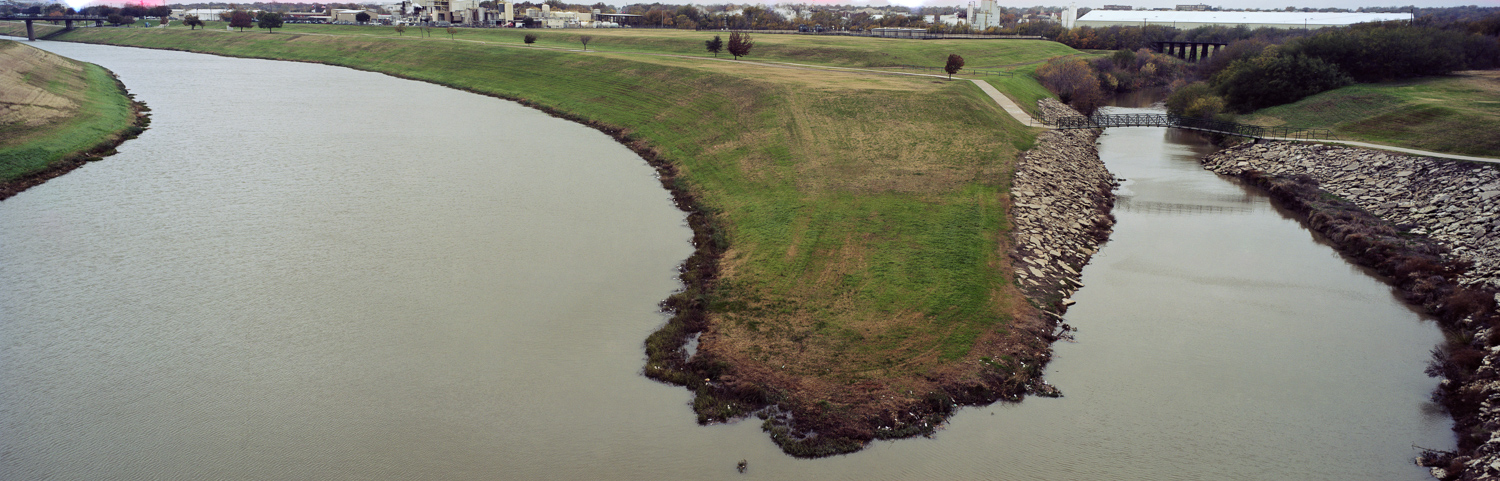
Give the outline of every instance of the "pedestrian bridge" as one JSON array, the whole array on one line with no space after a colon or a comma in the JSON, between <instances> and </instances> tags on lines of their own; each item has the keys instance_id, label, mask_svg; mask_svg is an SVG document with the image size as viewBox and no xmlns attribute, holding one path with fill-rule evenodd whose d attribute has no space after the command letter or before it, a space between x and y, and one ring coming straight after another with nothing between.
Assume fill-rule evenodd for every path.
<instances>
[{"instance_id":1,"label":"pedestrian bridge","mask_svg":"<svg viewBox=\"0 0 1500 481\"><path fill-rule=\"evenodd\" d=\"M1328 129L1307 129L1276 127L1265 127L1232 122L1170 114L1156 114L1134 113L1132 114L1098 114L1091 116L1068 116L1052 119L1051 126L1057 129L1100 129L1114 127L1165 127L1199 131L1254 138L1294 139L1307 140L1335 139L1334 135Z\"/></svg>"}]
</instances>

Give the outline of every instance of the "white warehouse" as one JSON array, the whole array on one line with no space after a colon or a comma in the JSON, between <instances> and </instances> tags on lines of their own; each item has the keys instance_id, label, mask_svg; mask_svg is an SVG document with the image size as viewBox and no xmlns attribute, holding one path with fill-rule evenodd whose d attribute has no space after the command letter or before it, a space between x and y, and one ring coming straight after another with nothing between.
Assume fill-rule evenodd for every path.
<instances>
[{"instance_id":1,"label":"white warehouse","mask_svg":"<svg viewBox=\"0 0 1500 481\"><path fill-rule=\"evenodd\" d=\"M1344 27L1358 23L1389 21L1404 21L1412 19L1408 13L1291 12L1189 11L1148 11L1092 10L1077 19L1076 26L1095 27L1160 25L1171 26L1184 30L1205 26L1217 26L1234 27L1242 25L1252 29L1264 27L1285 29L1300 28Z\"/></svg>"}]
</instances>

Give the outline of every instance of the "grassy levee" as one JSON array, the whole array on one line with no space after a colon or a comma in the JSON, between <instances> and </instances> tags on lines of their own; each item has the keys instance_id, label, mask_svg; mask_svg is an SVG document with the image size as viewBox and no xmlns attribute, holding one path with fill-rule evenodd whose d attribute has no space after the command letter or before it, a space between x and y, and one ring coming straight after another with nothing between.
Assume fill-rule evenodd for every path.
<instances>
[{"instance_id":1,"label":"grassy levee","mask_svg":"<svg viewBox=\"0 0 1500 481\"><path fill-rule=\"evenodd\" d=\"M785 61L817 65L868 68L907 65L942 67L951 52L964 56L968 67L991 67L1033 62L1057 56L1076 54L1077 51L1058 43L1021 40L912 40L857 37L752 33L755 45L746 60ZM289 24L276 33L400 38L468 42L485 42L524 47L523 37L529 34L538 36L537 42L528 48L583 49L578 37L585 35L594 37L588 47L589 51L632 53L651 53L711 57L703 43L717 34L727 41L730 32L665 29L526 29L462 28L451 38L443 29L433 28L425 39L419 28L410 27L400 35L393 28L342 25ZM224 22L209 22L205 30L224 31ZM719 54L719 58L731 58L727 52Z\"/></svg>"},{"instance_id":2,"label":"grassy levee","mask_svg":"<svg viewBox=\"0 0 1500 481\"><path fill-rule=\"evenodd\" d=\"M1438 152L1496 157L1500 157L1500 114L1500 71L1471 71L1450 76L1371 84L1358 84L1318 94L1290 104L1260 110L1246 116L1246 121L1260 125L1311 128L1328 128L1342 138Z\"/></svg>"},{"instance_id":3,"label":"grassy levee","mask_svg":"<svg viewBox=\"0 0 1500 481\"><path fill-rule=\"evenodd\" d=\"M8 40L0 40L0 169L0 199L4 199L29 187L66 172L109 151L120 142L137 134L141 129L136 108L115 78L102 67L61 57Z\"/></svg>"},{"instance_id":4,"label":"grassy levee","mask_svg":"<svg viewBox=\"0 0 1500 481\"><path fill-rule=\"evenodd\" d=\"M772 405L765 427L786 452L803 457L857 450L871 439L928 433L956 404L1020 398L1048 358L1047 332L1008 277L1007 191L1017 153L1035 142L1035 133L1010 118L971 82L779 67L742 62L616 53L581 53L448 40L383 38L378 36L240 33L177 29L80 29L54 39L324 63L386 73L515 100L610 133L654 164L689 216L698 252L683 266L685 290L664 302L675 312L671 320L647 339L647 376L683 385L698 393L694 405L700 422L724 421ZM697 354L688 360L681 347L693 333L702 333Z\"/></svg>"}]
</instances>

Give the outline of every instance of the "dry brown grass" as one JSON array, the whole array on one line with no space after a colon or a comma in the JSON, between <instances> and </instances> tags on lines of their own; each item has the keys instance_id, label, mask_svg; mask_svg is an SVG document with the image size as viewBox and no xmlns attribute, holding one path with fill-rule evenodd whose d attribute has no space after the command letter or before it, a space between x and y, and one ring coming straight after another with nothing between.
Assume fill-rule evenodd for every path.
<instances>
[{"instance_id":1,"label":"dry brown grass","mask_svg":"<svg viewBox=\"0 0 1500 481\"><path fill-rule=\"evenodd\" d=\"M79 109L78 96L83 95L86 82L81 64L43 51L7 41L0 41L0 146L22 144L34 129L22 129L14 127L37 127L56 121L72 117Z\"/></svg>"}]
</instances>

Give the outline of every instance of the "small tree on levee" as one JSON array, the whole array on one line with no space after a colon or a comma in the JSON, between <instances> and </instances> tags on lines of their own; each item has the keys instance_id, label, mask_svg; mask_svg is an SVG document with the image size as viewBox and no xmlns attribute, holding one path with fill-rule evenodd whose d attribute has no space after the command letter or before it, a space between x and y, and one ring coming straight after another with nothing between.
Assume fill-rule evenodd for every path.
<instances>
[{"instance_id":1,"label":"small tree on levee","mask_svg":"<svg viewBox=\"0 0 1500 481\"><path fill-rule=\"evenodd\" d=\"M231 15L229 27L239 28L242 33L245 28L253 27L253 22L251 14L242 10L235 10Z\"/></svg>"},{"instance_id":2,"label":"small tree on levee","mask_svg":"<svg viewBox=\"0 0 1500 481\"><path fill-rule=\"evenodd\" d=\"M369 21L371 18L370 14L366 12L360 12L355 15L355 19L358 23L363 24Z\"/></svg>"},{"instance_id":3,"label":"small tree on levee","mask_svg":"<svg viewBox=\"0 0 1500 481\"><path fill-rule=\"evenodd\" d=\"M184 17L183 23L191 28L189 30L195 30L199 26L204 26L204 22L196 15L188 15Z\"/></svg>"},{"instance_id":4,"label":"small tree on levee","mask_svg":"<svg viewBox=\"0 0 1500 481\"><path fill-rule=\"evenodd\" d=\"M533 34L528 34L523 37L524 44L530 45L535 43L537 39L537 35Z\"/></svg>"},{"instance_id":5,"label":"small tree on levee","mask_svg":"<svg viewBox=\"0 0 1500 481\"><path fill-rule=\"evenodd\" d=\"M579 37L579 39L583 46L585 51L587 51L588 45L594 38L590 35L583 35Z\"/></svg>"},{"instance_id":6,"label":"small tree on levee","mask_svg":"<svg viewBox=\"0 0 1500 481\"><path fill-rule=\"evenodd\" d=\"M965 62L963 58L956 54L950 54L947 59L947 62L944 68L945 72L947 72L951 81L953 75L960 71L964 66Z\"/></svg>"},{"instance_id":7,"label":"small tree on levee","mask_svg":"<svg viewBox=\"0 0 1500 481\"><path fill-rule=\"evenodd\" d=\"M283 19L280 13L273 12L263 12L259 15L258 22L260 28L267 29L268 32L273 32L273 28L281 28L283 25Z\"/></svg>"},{"instance_id":8,"label":"small tree on levee","mask_svg":"<svg viewBox=\"0 0 1500 481\"><path fill-rule=\"evenodd\" d=\"M706 50L712 53L716 57L724 48L724 43L721 36L717 35L711 40L705 41Z\"/></svg>"},{"instance_id":9,"label":"small tree on levee","mask_svg":"<svg viewBox=\"0 0 1500 481\"><path fill-rule=\"evenodd\" d=\"M732 32L728 42L728 51L734 56L736 60L741 56L747 56L754 44L749 34L743 34L739 32Z\"/></svg>"}]
</instances>

